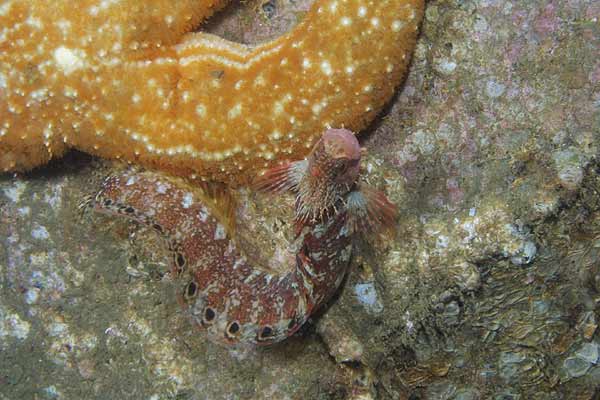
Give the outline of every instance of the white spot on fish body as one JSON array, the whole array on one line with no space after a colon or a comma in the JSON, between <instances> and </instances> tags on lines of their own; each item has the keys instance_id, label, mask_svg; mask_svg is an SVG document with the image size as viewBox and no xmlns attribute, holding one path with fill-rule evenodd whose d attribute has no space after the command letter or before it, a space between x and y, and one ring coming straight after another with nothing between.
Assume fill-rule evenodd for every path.
<instances>
[{"instance_id":1,"label":"white spot on fish body","mask_svg":"<svg viewBox=\"0 0 600 400\"><path fill-rule=\"evenodd\" d=\"M163 184L164 183L160 183L158 184L157 185L157 193L164 194L166 193L168 188L167 185Z\"/></svg>"},{"instance_id":2,"label":"white spot on fish body","mask_svg":"<svg viewBox=\"0 0 600 400\"><path fill-rule=\"evenodd\" d=\"M214 240L222 240L226 238L226 233L225 228L222 224L218 223L215 229L214 236Z\"/></svg>"},{"instance_id":3,"label":"white spot on fish body","mask_svg":"<svg viewBox=\"0 0 600 400\"><path fill-rule=\"evenodd\" d=\"M198 216L201 222L206 222L208 218L208 210L204 207L203 207L199 210L198 215Z\"/></svg>"},{"instance_id":4,"label":"white spot on fish body","mask_svg":"<svg viewBox=\"0 0 600 400\"><path fill-rule=\"evenodd\" d=\"M244 283L247 284L251 283L254 279L261 275L261 272L257 270L253 270L244 280Z\"/></svg>"},{"instance_id":5,"label":"white spot on fish body","mask_svg":"<svg viewBox=\"0 0 600 400\"><path fill-rule=\"evenodd\" d=\"M237 259L236 260L233 265L233 269L237 269L237 268L245 263L246 259L242 257Z\"/></svg>"},{"instance_id":6,"label":"white spot on fish body","mask_svg":"<svg viewBox=\"0 0 600 400\"><path fill-rule=\"evenodd\" d=\"M182 207L186 209L188 209L193 203L193 197L191 193L186 193L183 198L182 201Z\"/></svg>"}]
</instances>

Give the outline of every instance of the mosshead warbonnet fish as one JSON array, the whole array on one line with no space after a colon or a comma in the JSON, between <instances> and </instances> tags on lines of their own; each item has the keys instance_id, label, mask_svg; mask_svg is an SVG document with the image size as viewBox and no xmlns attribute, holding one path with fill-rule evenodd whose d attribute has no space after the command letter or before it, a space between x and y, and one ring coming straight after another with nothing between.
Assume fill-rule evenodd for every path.
<instances>
[{"instance_id":1,"label":"mosshead warbonnet fish","mask_svg":"<svg viewBox=\"0 0 600 400\"><path fill-rule=\"evenodd\" d=\"M107 178L91 203L93 209L103 213L125 216L153 228L166 242L170 252L173 275L187 280L182 296L184 307L194 324L206 330L209 340L223 344L271 344L281 341L295 333L317 309L329 300L340 285L348 269L352 248L352 237L358 230L367 231L391 225L396 215L396 207L382 194L359 181L361 149L353 133L344 129L329 129L319 139L306 159L282 165L267 172L255 180L254 189L275 193L292 192L295 196L295 254L288 261L292 264L282 266L280 273L255 264L257 248L244 247L233 231L228 229L208 196L181 180L150 172L135 173L129 172Z\"/></svg>"}]
</instances>

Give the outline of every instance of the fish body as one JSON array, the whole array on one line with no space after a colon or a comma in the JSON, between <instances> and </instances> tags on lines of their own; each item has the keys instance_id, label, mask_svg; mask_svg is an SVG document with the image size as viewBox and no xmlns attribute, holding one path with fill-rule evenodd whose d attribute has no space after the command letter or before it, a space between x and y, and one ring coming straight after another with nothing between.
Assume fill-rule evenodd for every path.
<instances>
[{"instance_id":1,"label":"fish body","mask_svg":"<svg viewBox=\"0 0 600 400\"><path fill-rule=\"evenodd\" d=\"M347 206L349 196L355 196L358 191L360 148L353 133L345 130L328 130L314 147L308 158L267 173L257 180L257 186L263 190L296 192L296 205L297 249L289 265L285 265L277 272L253 263L255 248L243 248L235 236L230 235L220 219L211 209L210 201L200 192L183 181L150 172L137 173L127 172L120 176L109 177L91 204L96 211L125 216L152 227L163 237L171 252L173 274L188 279L182 296L185 308L194 324L204 329L211 340L223 344L241 344L264 345L281 341L295 333L317 309L331 298L343 280L348 268L352 247L352 209Z\"/></svg>"}]
</instances>

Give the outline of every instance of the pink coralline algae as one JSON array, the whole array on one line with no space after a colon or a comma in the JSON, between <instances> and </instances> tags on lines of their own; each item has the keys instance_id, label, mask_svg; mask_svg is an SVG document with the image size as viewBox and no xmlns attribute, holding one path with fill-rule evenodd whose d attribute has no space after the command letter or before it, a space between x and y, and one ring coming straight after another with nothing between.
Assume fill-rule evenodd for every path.
<instances>
[{"instance_id":1,"label":"pink coralline algae","mask_svg":"<svg viewBox=\"0 0 600 400\"><path fill-rule=\"evenodd\" d=\"M535 31L542 37L549 35L557 29L560 23L560 19L556 16L556 7L552 4L548 4L545 8L537 18L535 19L534 24Z\"/></svg>"},{"instance_id":2,"label":"pink coralline algae","mask_svg":"<svg viewBox=\"0 0 600 400\"><path fill-rule=\"evenodd\" d=\"M319 140L307 159L290 163L269 171L257 180L256 187L271 192L291 191L296 194L296 243L295 264L278 272L255 266L253 260L259 259L256 248L244 248L223 222L207 195L179 180L148 172L138 173L127 172L120 176L109 177L91 203L94 210L104 213L124 216L151 227L164 239L170 252L173 275L188 279L181 300L194 325L206 329L209 340L223 344L271 344L283 340L296 332L314 312L333 295L345 276L351 255L351 237L356 230L388 225L394 221L396 210L383 194L359 183L360 146L351 131L330 129Z\"/></svg>"}]
</instances>

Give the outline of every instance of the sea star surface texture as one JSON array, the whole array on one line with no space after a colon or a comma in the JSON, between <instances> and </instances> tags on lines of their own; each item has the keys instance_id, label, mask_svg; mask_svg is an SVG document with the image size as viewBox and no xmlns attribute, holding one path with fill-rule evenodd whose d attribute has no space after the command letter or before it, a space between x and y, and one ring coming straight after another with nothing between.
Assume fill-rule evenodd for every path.
<instances>
[{"instance_id":1,"label":"sea star surface texture","mask_svg":"<svg viewBox=\"0 0 600 400\"><path fill-rule=\"evenodd\" d=\"M272 166L283 159L296 159L306 155L325 127L344 127L357 131L365 127L392 95L405 73L422 15L424 0L316 0L301 22L288 33L272 41L254 47L231 42L207 33L191 31L225 2L216 0L81 0L75 3L67 0L0 0L0 171L26 170L45 163L72 148L107 158L121 159L185 176L195 175L208 179L242 183L255 176L257 170Z\"/></svg>"}]
</instances>

